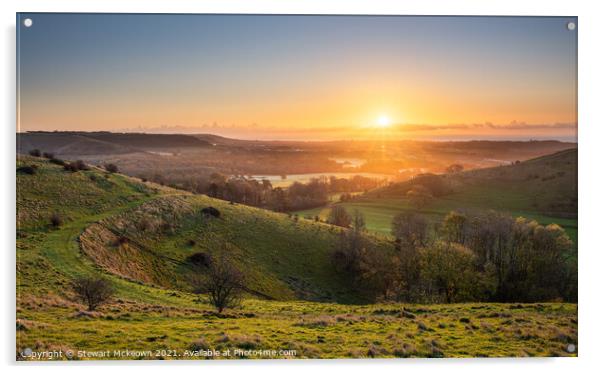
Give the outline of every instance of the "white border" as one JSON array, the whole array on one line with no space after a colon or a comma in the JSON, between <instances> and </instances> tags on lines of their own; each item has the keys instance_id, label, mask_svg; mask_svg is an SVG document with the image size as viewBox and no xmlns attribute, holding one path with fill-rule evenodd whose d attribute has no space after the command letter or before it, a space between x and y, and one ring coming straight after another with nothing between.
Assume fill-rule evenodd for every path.
<instances>
[{"instance_id":1,"label":"white border","mask_svg":"<svg viewBox=\"0 0 602 374\"><path fill-rule=\"evenodd\" d=\"M15 240L15 175L14 171L15 135L15 11L80 12L206 13L277 13L334 14L496 15L555 15L579 17L579 251L579 359L503 359L385 360L333 360L289 362L278 361L248 362L173 362L175 371L233 371L304 373L320 369L358 373L373 370L394 372L428 370L450 373L505 373L511 370L563 373L594 370L601 345L598 339L601 329L600 277L602 260L599 231L600 222L602 181L598 159L602 161L602 148L598 142L602 140L602 108L596 90L600 85L602 13L594 1L557 0L537 1L515 0L488 1L418 0L410 2L379 0L297 0L224 0L220 1L166 0L82 0L78 1L58 0L2 0L0 4L2 11L2 47L0 60L3 86L0 103L4 120L1 139L3 178L1 237L5 245L1 249L3 254L2 318L0 361L8 372L18 371L24 373L44 371L68 373L80 372L103 373L114 370L142 365L140 369L152 373L161 373L168 369L167 362L90 363L52 364L14 364L15 318L14 244Z\"/></svg>"}]
</instances>

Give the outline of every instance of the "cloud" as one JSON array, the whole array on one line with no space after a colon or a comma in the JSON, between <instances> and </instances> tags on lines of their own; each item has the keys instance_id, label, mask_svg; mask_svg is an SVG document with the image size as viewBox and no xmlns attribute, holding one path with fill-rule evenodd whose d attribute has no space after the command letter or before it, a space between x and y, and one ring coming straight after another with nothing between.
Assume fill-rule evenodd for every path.
<instances>
[{"instance_id":1,"label":"cloud","mask_svg":"<svg viewBox=\"0 0 602 374\"><path fill-rule=\"evenodd\" d=\"M416 132L442 131L451 130L478 130L482 129L503 130L530 130L553 129L576 129L578 124L572 123L535 124L530 124L523 122L518 122L514 121L508 124L493 124L488 122L484 123L464 124L428 125L430 124L404 124L394 125L395 129L399 131Z\"/></svg>"}]
</instances>

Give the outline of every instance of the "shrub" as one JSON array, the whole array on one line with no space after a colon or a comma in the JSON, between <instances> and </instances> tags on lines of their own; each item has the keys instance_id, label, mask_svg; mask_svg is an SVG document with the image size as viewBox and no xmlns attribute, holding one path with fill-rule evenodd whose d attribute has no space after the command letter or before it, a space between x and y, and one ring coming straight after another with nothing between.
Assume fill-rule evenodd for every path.
<instances>
[{"instance_id":1,"label":"shrub","mask_svg":"<svg viewBox=\"0 0 602 374\"><path fill-rule=\"evenodd\" d=\"M37 170L37 166L36 165L33 165L29 166L22 166L17 168L17 173L32 175L34 175L35 174Z\"/></svg>"},{"instance_id":2,"label":"shrub","mask_svg":"<svg viewBox=\"0 0 602 374\"><path fill-rule=\"evenodd\" d=\"M81 160L77 160L77 161L69 163L65 163L64 165L64 169L71 172L76 172L82 170L89 170L89 166L86 164Z\"/></svg>"},{"instance_id":3,"label":"shrub","mask_svg":"<svg viewBox=\"0 0 602 374\"><path fill-rule=\"evenodd\" d=\"M48 159L52 159L54 158L54 154L53 153L45 152L42 155L43 157Z\"/></svg>"},{"instance_id":4,"label":"shrub","mask_svg":"<svg viewBox=\"0 0 602 374\"><path fill-rule=\"evenodd\" d=\"M59 213L55 212L51 214L50 219L50 223L52 227L59 227L63 224L63 220Z\"/></svg>"},{"instance_id":5,"label":"shrub","mask_svg":"<svg viewBox=\"0 0 602 374\"><path fill-rule=\"evenodd\" d=\"M64 166L65 164L65 162L61 159L53 157L54 158L50 158L49 162L57 165Z\"/></svg>"},{"instance_id":6,"label":"shrub","mask_svg":"<svg viewBox=\"0 0 602 374\"><path fill-rule=\"evenodd\" d=\"M111 282L104 278L91 276L77 278L73 283L73 289L78 299L87 305L89 311L94 311L99 306L109 301L114 294L114 290Z\"/></svg>"},{"instance_id":7,"label":"shrub","mask_svg":"<svg viewBox=\"0 0 602 374\"><path fill-rule=\"evenodd\" d=\"M191 264L199 266L208 267L210 266L212 262L212 258L210 254L200 252L192 254L188 257L187 258L187 262L191 263Z\"/></svg>"},{"instance_id":8,"label":"shrub","mask_svg":"<svg viewBox=\"0 0 602 374\"><path fill-rule=\"evenodd\" d=\"M76 162L75 160L75 165L78 170L89 170L89 168L87 164L86 164L81 160L77 160Z\"/></svg>"},{"instance_id":9,"label":"shrub","mask_svg":"<svg viewBox=\"0 0 602 374\"><path fill-rule=\"evenodd\" d=\"M38 149L33 149L29 151L29 154L32 156L36 157L40 157L41 155L41 151Z\"/></svg>"},{"instance_id":10,"label":"shrub","mask_svg":"<svg viewBox=\"0 0 602 374\"><path fill-rule=\"evenodd\" d=\"M119 235L116 240L116 245L119 246L126 244L129 241L127 237L123 235Z\"/></svg>"},{"instance_id":11,"label":"shrub","mask_svg":"<svg viewBox=\"0 0 602 374\"><path fill-rule=\"evenodd\" d=\"M204 215L212 216L216 218L218 218L222 215L221 214L219 210L215 208L210 206L210 207L203 208L201 211Z\"/></svg>"},{"instance_id":12,"label":"shrub","mask_svg":"<svg viewBox=\"0 0 602 374\"><path fill-rule=\"evenodd\" d=\"M111 163L104 165L105 169L110 173L116 173L118 172L118 168L115 164Z\"/></svg>"}]
</instances>

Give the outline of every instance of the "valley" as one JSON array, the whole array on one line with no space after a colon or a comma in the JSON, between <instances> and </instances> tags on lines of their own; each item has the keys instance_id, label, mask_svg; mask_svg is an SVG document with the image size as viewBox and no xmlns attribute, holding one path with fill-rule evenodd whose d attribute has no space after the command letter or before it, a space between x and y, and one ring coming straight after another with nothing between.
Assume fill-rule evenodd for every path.
<instances>
[{"instance_id":1,"label":"valley","mask_svg":"<svg viewBox=\"0 0 602 374\"><path fill-rule=\"evenodd\" d=\"M567 342L576 342L576 305L569 303L476 303L440 304L380 303L345 274L337 271L331 264L331 253L344 229L298 215L274 212L199 195L95 168L72 173L42 158L20 156L16 166L34 166L35 175L18 174L17 287L17 353L26 348L96 351L110 346L116 349L159 350L145 358L206 358L209 350L292 350L295 355L275 358L379 357L434 357L571 355L565 350ZM245 299L240 306L217 315L204 296L191 293L187 280L190 255L201 252L216 256L221 252L226 253L243 269L248 280ZM393 249L387 230L390 215L410 205L396 203L396 184L372 191L345 205L350 209L363 208L368 228L376 232L365 237L386 252ZM116 290L114 301L93 312L84 311L69 288L72 278L101 274L111 280ZM479 196L467 188L462 194L452 194L423 209L426 216L441 217L446 210L467 205L467 196ZM60 227L49 226L47 218L58 211L63 221ZM513 207L522 200L499 200L503 195L497 194L500 206ZM201 211L210 205L220 212L219 218L209 216ZM565 226L570 235L573 218L552 219ZM491 195L474 200L477 207L491 201ZM175 350L177 356L165 357L161 350ZM571 153L560 158L564 161L573 159ZM249 358L267 358L250 354Z\"/></svg>"}]
</instances>

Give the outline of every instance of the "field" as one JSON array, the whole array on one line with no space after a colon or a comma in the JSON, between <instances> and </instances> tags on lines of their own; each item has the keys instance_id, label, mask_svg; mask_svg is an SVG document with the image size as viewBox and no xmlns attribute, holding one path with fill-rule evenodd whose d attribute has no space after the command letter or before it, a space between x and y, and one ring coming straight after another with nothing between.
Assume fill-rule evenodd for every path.
<instances>
[{"instance_id":1,"label":"field","mask_svg":"<svg viewBox=\"0 0 602 374\"><path fill-rule=\"evenodd\" d=\"M535 220L543 224L556 223L563 227L575 243L577 242L577 229L576 208L560 207L563 211L547 211L551 204L556 201L576 199L576 160L577 154L574 149L551 156L546 156L515 165L469 171L450 177L454 186L452 193L436 198L419 211L434 223L442 220L446 214L455 209L477 209L484 210L493 209ZM368 230L389 236L393 216L403 211L416 210L405 196L404 184L400 183L389 188L373 191L350 202L338 203L343 206L350 212L357 210L365 216ZM327 219L330 208L326 207L295 212L302 217L318 216L323 220Z\"/></svg>"},{"instance_id":2,"label":"field","mask_svg":"<svg viewBox=\"0 0 602 374\"><path fill-rule=\"evenodd\" d=\"M230 349L232 358L355 358L378 357L483 357L566 356L577 354L567 352L568 345L576 343L576 306L569 304L486 304L408 305L395 304L360 306L294 301L285 302L250 300L245 302L242 308L217 317L204 302L198 303L189 295L176 292L160 303L150 295L160 294L159 290L147 289L149 297L134 301L123 298L94 314L78 312L78 306L68 302L55 300L53 306L39 298L27 298L17 326L19 348L50 349L96 352L111 351L106 358L121 359L138 357L115 357L114 350L143 351L143 358L149 359L164 355L169 359L187 359L206 358L208 350L224 351Z\"/></svg>"},{"instance_id":3,"label":"field","mask_svg":"<svg viewBox=\"0 0 602 374\"><path fill-rule=\"evenodd\" d=\"M329 259L330 251L341 230L330 225L187 193L94 168L73 173L40 158L20 157L16 166L36 166L35 174L17 173L17 359L24 359L21 353L29 348L35 352L55 350L63 352L62 359L202 358L208 350L232 350L233 359L235 349L250 351L243 357L264 358L543 356L576 355L567 345L577 343L577 312L575 304L557 303L519 304L454 304L444 305L368 304L345 277L333 271ZM198 251L226 251L245 269L250 281L243 305L218 316L205 298L188 292L183 274L187 256ZM76 300L69 286L76 276L100 273L114 282L117 292L116 297L97 311L89 312ZM206 217L199 210L210 205L220 210L220 219ZM369 239L386 250L392 244L383 238L374 236ZM59 213L63 221L59 227L51 227L49 217L54 213ZM134 357L125 353L115 357L114 350L138 351ZM257 356L257 350L275 350ZM127 236L127 242L119 243L120 235ZM98 356L107 349L111 352L108 356ZM75 352L73 357L63 356L70 351Z\"/></svg>"}]
</instances>

